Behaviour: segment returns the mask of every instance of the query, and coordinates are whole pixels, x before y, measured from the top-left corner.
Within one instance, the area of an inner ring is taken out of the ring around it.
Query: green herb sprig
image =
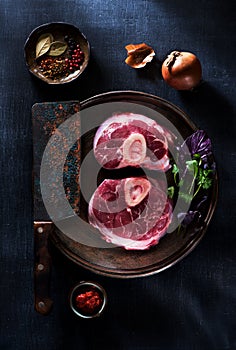
[[[213,171],[210,169],[206,169],[202,168],[202,160],[200,154],[195,153],[192,160],[186,161],[186,167],[187,171],[193,175],[193,179],[187,192],[182,192],[181,189],[184,179],[179,179],[179,170],[178,166],[174,163],[172,167],[172,171],[175,184],[179,189],[179,196],[183,199],[188,203],[190,203],[200,190],[201,188],[206,190],[210,188],[212,184],[212,180],[211,175]],[[168,196],[173,199],[175,192],[175,187],[171,185],[168,189]],[[193,188],[196,183],[197,188],[192,195],[191,193]]]

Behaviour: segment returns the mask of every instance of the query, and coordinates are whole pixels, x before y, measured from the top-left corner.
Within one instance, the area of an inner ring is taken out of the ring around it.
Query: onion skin
[[[133,68],[141,68],[145,66],[149,61],[150,63],[155,55],[155,54],[154,50],[148,45],[144,43],[140,43],[142,44],[135,44],[137,45],[132,44],[126,45],[125,48],[127,51],[128,56],[125,61],[125,63]]]
[[[197,86],[200,82],[202,78],[202,69],[201,64],[198,58],[194,54],[189,52],[172,51],[165,60],[162,65],[162,74],[163,78],[167,84],[177,90],[191,90]]]

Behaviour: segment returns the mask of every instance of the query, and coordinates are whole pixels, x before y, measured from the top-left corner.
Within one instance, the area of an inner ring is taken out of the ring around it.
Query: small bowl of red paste
[[[78,284],[71,290],[69,298],[71,308],[76,315],[85,318],[92,318],[97,317],[101,315],[106,305],[107,301],[107,296],[105,291],[103,287],[97,283],[89,281],[82,281]]]

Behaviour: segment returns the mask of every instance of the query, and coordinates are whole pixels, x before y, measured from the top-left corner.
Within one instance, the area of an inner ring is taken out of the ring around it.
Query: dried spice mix
[[[84,53],[81,48],[79,44],[73,37],[65,36],[63,41],[55,41],[51,33],[45,33],[39,37],[36,46],[36,58],[39,69],[45,77],[55,80],[63,78],[68,76],[78,70],[79,70],[84,61]]]

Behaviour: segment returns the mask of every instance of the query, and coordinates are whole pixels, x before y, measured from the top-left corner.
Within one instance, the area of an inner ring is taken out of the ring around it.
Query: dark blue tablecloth
[[[236,349],[236,319],[235,210],[236,192],[235,188],[236,162],[235,136],[236,132],[236,106],[235,23],[236,15],[234,0],[185,1],[181,0],[125,0],[121,1],[101,0],[49,0],[0,0],[1,27],[0,36],[0,70],[1,88],[0,93],[1,205],[1,285],[0,292],[1,350],[73,349],[162,350],[211,350]],[[41,316],[35,312],[33,304],[33,259],[32,200],[31,183],[32,159],[31,107],[36,102],[50,101],[81,100],[97,94],[113,90],[137,90],[157,95],[172,102],[184,110],[199,127],[205,129],[212,140],[219,173],[219,196],[217,208],[204,238],[192,253],[170,269],[149,277],[122,280],[99,276],[80,268],[67,259],[57,250],[53,251],[52,294],[54,301],[53,311],[47,316]],[[86,35],[91,45],[91,59],[86,73],[74,83],[58,87],[44,84],[32,77],[25,66],[23,49],[26,38],[35,27],[45,22],[65,21],[78,26]],[[204,81],[197,93],[181,93],[167,86],[161,78],[158,60],[162,61],[173,49],[195,52],[202,63]],[[72,285],[83,279],[92,279],[101,283],[107,290],[109,301],[105,314],[99,320],[78,320],[68,307],[68,292]],[[124,62],[126,55],[125,45],[145,41],[155,49],[157,58],[156,64],[137,71],[127,66]]]

